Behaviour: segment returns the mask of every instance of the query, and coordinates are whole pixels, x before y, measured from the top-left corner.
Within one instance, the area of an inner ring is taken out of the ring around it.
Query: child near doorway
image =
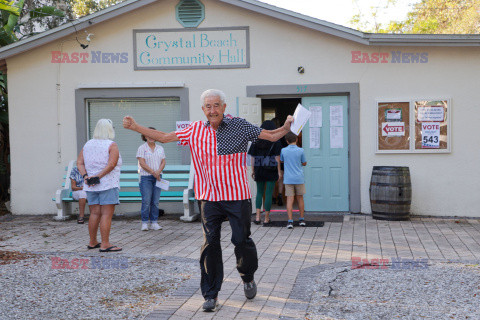
[[[304,201],[303,196],[305,192],[304,176],[302,166],[306,166],[307,163],[305,157],[303,149],[297,146],[297,137],[294,133],[290,132],[285,135],[288,146],[282,149],[280,157],[281,162],[284,163],[284,180],[285,194],[287,197],[287,212],[288,218],[287,229],[293,229],[293,204],[295,197],[296,197],[300,213],[299,225],[304,227],[306,225],[304,217]]]

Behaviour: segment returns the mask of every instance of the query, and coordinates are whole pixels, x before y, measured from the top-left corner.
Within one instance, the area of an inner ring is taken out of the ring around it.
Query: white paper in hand
[[[294,134],[299,135],[299,134],[310,117],[311,116],[311,112],[300,104],[299,103],[293,115],[294,121],[291,125],[291,130]]]
[[[163,190],[167,191],[169,190],[169,186],[170,182],[166,180],[162,179],[159,182],[157,179],[156,183],[156,187],[161,188]]]

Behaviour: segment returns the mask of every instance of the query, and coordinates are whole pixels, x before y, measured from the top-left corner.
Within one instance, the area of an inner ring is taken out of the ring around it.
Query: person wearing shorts
[[[293,229],[293,204],[295,197],[296,197],[300,213],[299,225],[304,227],[306,225],[304,217],[304,201],[303,196],[305,193],[305,189],[303,167],[307,164],[303,148],[301,148],[296,145],[297,141],[297,136],[291,132],[288,132],[285,136],[288,146],[282,149],[280,157],[281,162],[284,163],[284,182],[285,194],[287,198],[287,214],[288,216],[287,229]]]
[[[73,167],[70,176],[71,182],[72,198],[79,202],[79,215],[77,219],[78,224],[84,224],[84,215],[86,204],[86,197],[87,199],[86,193],[83,189],[84,180],[82,176],[79,172],[77,167]]]
[[[112,219],[115,208],[115,205],[119,204],[120,170],[122,161],[117,144],[113,141],[115,134],[111,119],[100,119],[95,128],[92,139],[85,144],[78,157],[77,164],[80,173],[85,180],[84,190],[86,191],[90,211],[89,226],[90,242],[87,248],[92,249],[99,248],[101,252],[117,252],[123,250],[119,247],[111,244],[109,240]],[[97,241],[97,234],[100,227],[101,242]]]

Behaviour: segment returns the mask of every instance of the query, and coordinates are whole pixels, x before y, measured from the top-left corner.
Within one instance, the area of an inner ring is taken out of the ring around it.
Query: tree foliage
[[[480,29],[480,0],[423,0],[415,5],[413,11],[409,13],[406,20],[400,23],[390,23],[387,29],[391,32],[398,33],[417,33],[440,34],[470,34],[479,33]]]
[[[18,21],[14,29],[15,34],[19,40],[56,27],[68,22],[74,18],[69,8],[68,4],[61,0],[24,0],[24,5]]]
[[[124,0],[18,0],[15,4],[15,6],[20,5],[22,9],[18,21],[15,25],[14,31],[17,38],[21,39],[52,29],[81,17],[99,11]],[[3,11],[1,6],[3,2],[9,2],[6,0],[0,0],[0,10]],[[4,6],[8,8],[13,6]],[[6,45],[1,43],[1,45]]]
[[[385,27],[378,21],[382,14],[383,14],[382,9],[388,9],[395,5],[396,0],[385,0],[383,6],[375,6],[370,7],[370,11],[366,14],[363,13],[358,9],[358,12],[352,17],[350,21],[350,25],[355,28],[362,31],[367,32],[382,33]],[[353,0],[353,4],[358,8],[359,6],[358,0]],[[379,0],[379,5],[381,2]]]
[[[59,25],[63,22],[69,21],[64,12],[58,8],[53,4],[59,0],[22,0],[14,1],[0,0],[0,47],[11,44],[26,36],[32,35],[38,30],[42,31],[50,27]],[[8,99],[7,78],[5,61],[0,61],[0,65],[1,69],[0,74],[0,201],[6,201],[9,197],[8,191],[10,183],[10,159],[9,136],[8,107]]]
[[[0,0],[0,47],[8,45],[25,38],[73,21],[77,18],[90,14],[113,5],[123,0],[11,0]],[[10,182],[9,143],[8,102],[7,75],[4,68],[5,66],[5,61],[0,61],[0,83],[0,201],[4,201],[9,198],[8,191]]]
[[[473,34],[480,33],[480,0],[420,0],[414,5],[412,10],[407,15],[406,19],[402,21],[392,21],[384,25],[375,23],[372,28],[370,21],[376,21],[377,13],[373,8],[367,17],[358,14],[353,17],[351,21],[352,25],[363,31],[369,32],[388,33],[407,33],[430,34]],[[395,1],[389,1],[388,6],[394,6]]]
[[[70,0],[72,11],[76,18],[78,18],[93,13],[111,6],[121,2],[124,0]]]

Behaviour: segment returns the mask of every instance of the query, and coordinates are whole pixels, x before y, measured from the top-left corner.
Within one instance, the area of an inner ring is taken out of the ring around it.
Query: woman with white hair
[[[111,119],[100,119],[97,123],[94,131],[93,138],[85,144],[77,159],[77,166],[79,171],[85,180],[84,190],[86,190],[90,213],[89,224],[90,243],[86,248],[91,249],[100,248],[100,252],[114,252],[121,251],[121,248],[113,245],[109,242],[109,238],[112,218],[116,204],[119,204],[119,191],[120,169],[122,161],[117,144],[113,141],[115,134]],[[100,226],[101,243],[97,241],[97,233]]]

